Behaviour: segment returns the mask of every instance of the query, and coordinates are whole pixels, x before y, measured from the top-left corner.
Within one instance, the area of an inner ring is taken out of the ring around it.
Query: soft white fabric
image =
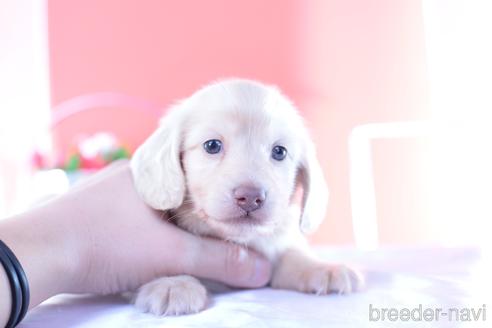
[[[369,252],[362,252],[349,249],[318,249],[320,255],[329,262],[352,262],[363,269],[367,276],[367,289],[357,294],[317,296],[266,288],[258,290],[238,290],[212,295],[207,309],[199,314],[177,317],[158,317],[141,313],[119,296],[102,297],[62,295],[52,298],[30,312],[20,327],[26,328],[43,327],[215,327],[384,327],[485,327],[492,319],[490,272],[482,254],[476,249],[393,248]],[[449,308],[473,308],[477,310],[485,304],[490,307],[485,321],[467,323],[451,321],[444,317],[437,321],[406,322],[398,321],[370,322],[369,317],[369,304],[376,308],[389,307],[400,309],[406,307],[412,310],[422,304],[423,308],[442,308],[445,312]]]

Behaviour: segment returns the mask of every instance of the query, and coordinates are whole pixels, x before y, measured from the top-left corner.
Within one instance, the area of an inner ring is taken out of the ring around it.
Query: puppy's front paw
[[[285,256],[276,269],[272,278],[271,285],[274,288],[295,290],[307,293],[312,293],[320,295],[331,293],[347,294],[359,290],[363,284],[363,280],[362,275],[355,270],[343,265],[328,265],[300,256]]]
[[[207,292],[204,286],[196,279],[190,276],[181,276],[165,277],[157,279],[140,287],[134,299],[134,303],[137,308],[145,312],[149,312],[156,315],[175,315],[195,313],[200,311],[205,308],[207,297]]]
[[[301,276],[300,287],[301,291],[309,293],[314,293],[318,295],[322,295],[330,293],[347,294],[359,290],[363,284],[363,279],[361,274],[355,270],[343,265],[336,265],[332,266],[322,266],[309,269]]]

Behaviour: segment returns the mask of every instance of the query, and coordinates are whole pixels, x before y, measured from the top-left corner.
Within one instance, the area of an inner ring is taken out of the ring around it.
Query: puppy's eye
[[[272,150],[272,158],[278,161],[280,161],[284,160],[287,154],[287,150],[285,147],[281,146],[274,146]]]
[[[204,142],[203,146],[206,152],[210,154],[216,154],[220,152],[222,147],[222,143],[220,140],[214,139],[212,139],[205,142]]]

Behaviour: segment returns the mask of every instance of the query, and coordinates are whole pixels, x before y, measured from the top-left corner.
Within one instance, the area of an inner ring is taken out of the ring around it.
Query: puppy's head
[[[293,218],[287,212],[292,200],[297,184],[301,184],[303,189],[302,212],[299,226],[305,233],[314,230],[323,219],[328,195],[321,169],[315,155],[314,147],[295,108],[276,88],[245,80],[227,80],[207,86],[170,110],[159,128],[136,152],[132,161],[132,169],[137,189],[146,202],[155,209],[176,211],[179,216],[199,220],[198,224],[207,226],[219,237],[235,240],[247,240],[257,234],[270,234]]]

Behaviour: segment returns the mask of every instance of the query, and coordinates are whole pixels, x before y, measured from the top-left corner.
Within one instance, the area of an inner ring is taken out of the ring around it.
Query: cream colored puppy
[[[358,288],[361,282],[360,277],[356,272],[342,265],[330,265],[321,262],[311,255],[303,233],[310,232],[317,228],[324,216],[328,198],[328,192],[314,147],[299,115],[292,104],[277,88],[246,80],[225,80],[205,87],[171,109],[163,119],[160,126],[136,152],[130,163],[138,192],[151,207],[169,212],[179,226],[195,234],[216,237],[250,247],[263,254],[271,260],[274,266],[270,285],[274,288],[289,289],[307,293],[326,294],[331,292],[348,293]],[[197,312],[205,308],[207,296],[205,287],[196,279],[190,276],[176,276],[157,279],[141,287],[133,298],[137,308],[156,314],[174,315]],[[302,186],[303,194],[300,206],[295,204],[296,186]]]

